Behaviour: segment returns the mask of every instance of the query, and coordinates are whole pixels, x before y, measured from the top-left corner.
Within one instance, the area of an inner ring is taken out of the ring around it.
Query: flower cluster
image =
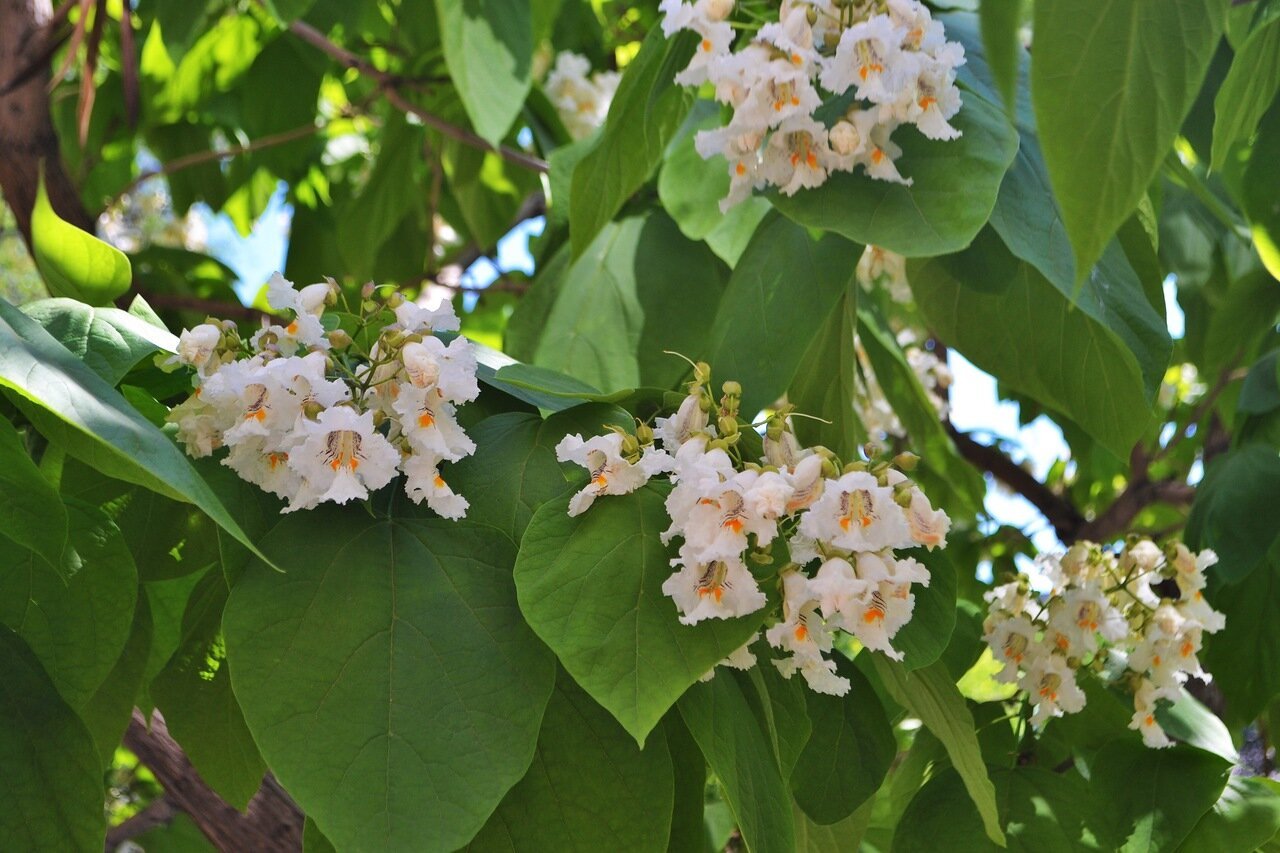
[[[602,71],[592,73],[590,62],[585,56],[566,51],[558,54],[543,86],[545,93],[555,108],[571,137],[577,140],[587,137],[603,124],[620,78],[618,72]]]
[[[907,432],[886,396],[860,338],[855,334],[854,344],[859,368],[855,375],[855,409],[862,423],[872,437],[905,438]],[[915,332],[907,327],[896,336],[910,367],[940,419],[947,420],[950,408],[946,391],[954,379],[948,365],[933,352],[917,343]]]
[[[177,353],[168,364],[195,368],[194,393],[168,413],[190,455],[202,458],[225,446],[230,451],[222,461],[244,479],[286,500],[285,512],[365,498],[403,472],[407,496],[447,518],[462,518],[469,503],[451,490],[440,473],[440,464],[470,455],[476,447],[455,420],[455,406],[478,396],[475,356],[470,343],[459,336],[447,344],[435,333],[459,329],[459,320],[448,302],[433,310],[405,300],[398,292],[381,301],[372,285],[366,286],[352,332],[338,328],[337,317],[323,314],[341,295],[333,281],[296,288],[277,273],[268,284],[267,299],[272,308],[288,316],[279,323],[267,322],[246,342],[232,323],[211,321],[182,333]],[[367,350],[357,343],[372,340]]]
[[[907,184],[894,162],[902,150],[889,139],[901,124],[912,124],[929,139],[951,140],[961,133],[948,122],[962,106],[954,70],[965,61],[962,45],[946,40],[942,26],[918,0],[879,0],[863,3],[828,0],[783,0],[777,20],[762,23],[752,3],[739,4],[747,21],[731,23],[735,0],[661,0],[662,28],[668,37],[681,30],[695,31],[700,41],[688,66],[676,76],[676,83],[689,86],[712,85],[717,100],[730,106],[734,115],[724,127],[699,133],[694,143],[704,159],[720,154],[729,162],[730,192],[720,205],[724,210],[746,198],[755,189],[776,185],[785,195],[823,184],[829,173],[863,167],[871,178]],[[829,126],[814,116],[827,95],[838,96],[852,92],[852,105]],[[734,26],[757,31],[734,52]]]
[[[710,369],[699,363],[687,395],[674,415],[638,427],[634,436],[619,430],[584,441],[580,435],[568,435],[557,447],[558,459],[584,465],[591,480],[570,502],[569,515],[583,513],[598,496],[632,492],[660,473],[673,484],[665,503],[671,526],[661,535],[665,543],[679,542],[673,574],[662,584],[685,624],[744,616],[769,606],[761,580],[773,580],[781,589],[781,601],[769,615],[765,638],[781,655],[773,662],[787,678],[799,672],[815,691],[843,695],[850,687],[829,657],[836,631],[849,632],[865,647],[901,659],[891,640],[913,615],[913,584],[929,585],[930,575],[924,564],[894,551],[923,545],[931,549],[943,545],[951,523],[902,472],[916,463],[908,453],[891,461],[872,458],[842,466],[828,448],[802,448],[794,434],[788,407],[769,417],[758,460],[743,459],[742,440],[751,428],[738,420],[742,388],[735,382],[725,382],[718,402],[708,390]],[[740,669],[754,665],[754,656],[744,647],[723,663]],[[778,568],[774,546],[783,542],[789,558]]]
[[[1123,679],[1134,694],[1134,713],[1129,727],[1140,731],[1147,746],[1162,747],[1171,743],[1155,717],[1157,700],[1174,699],[1189,676],[1209,680],[1198,661],[1203,635],[1221,630],[1226,619],[1203,599],[1204,570],[1218,561],[1215,553],[1207,550],[1195,555],[1179,542],[1162,550],[1148,539],[1129,541],[1117,556],[1088,541],[1075,545],[1062,556],[1041,557],[1040,564],[1053,589],[1046,597],[1034,594],[1026,577],[993,588],[985,595],[990,607],[983,636],[997,660],[1005,665],[998,680],[1019,685],[1035,708],[1031,723],[1040,726],[1052,717],[1081,710],[1086,698],[1076,679],[1082,667],[1101,671],[1107,662],[1102,652],[1108,649],[1122,656],[1125,669]]]

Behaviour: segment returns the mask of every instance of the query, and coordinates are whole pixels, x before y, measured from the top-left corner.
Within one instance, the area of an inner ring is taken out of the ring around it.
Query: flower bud
[[[653,444],[654,436],[652,428],[648,425],[642,422],[638,422],[635,429],[635,437],[641,446],[649,446]]]
[[[326,336],[331,346],[336,349],[344,349],[352,344],[352,340],[349,334],[340,328],[329,332]]]
[[[915,469],[919,461],[919,457],[913,453],[907,452],[902,452],[893,458],[893,464],[901,470],[905,472],[909,472]]]
[[[376,286],[371,280],[362,286],[361,295],[362,300],[370,300],[376,292]]]
[[[696,382],[701,385],[709,383],[711,376],[711,367],[705,362],[700,361],[695,364],[695,369],[694,373]]]
[[[324,409],[321,404],[314,400],[310,400],[303,404],[302,410],[304,415],[310,420],[315,420]]]
[[[739,432],[739,426],[736,418],[727,416],[721,416],[717,422],[717,427],[721,435],[725,437],[734,436]]]
[[[640,444],[636,437],[630,434],[624,434],[621,445],[621,454],[624,456],[631,456],[639,452]]]
[[[832,459],[824,458],[822,464],[822,474],[824,478],[831,479],[838,479],[841,473]]]
[[[725,395],[731,397],[741,397],[742,393],[742,386],[737,381],[727,380],[722,385],[722,390]]]
[[[381,409],[374,410],[372,420],[375,428],[380,426],[388,420],[388,415]]]
[[[379,306],[377,303],[370,299],[365,299],[361,304],[362,311],[368,313],[372,313],[378,310]]]
[[[734,4],[734,0],[706,0],[704,11],[706,18],[713,22],[717,22],[725,20],[731,14]]]
[[[387,297],[387,306],[393,310],[404,304],[405,300],[404,296],[398,291],[394,291]]]

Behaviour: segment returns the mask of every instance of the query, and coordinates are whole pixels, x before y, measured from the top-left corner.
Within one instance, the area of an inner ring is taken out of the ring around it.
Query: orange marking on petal
[[[1158,654],[1153,657],[1153,664],[1158,667],[1161,663],[1161,658]]]
[[[601,489],[606,488],[608,484],[608,479],[605,474],[601,473],[592,478],[591,483]]]
[[[843,530],[848,531],[851,523],[851,518],[847,516],[839,518],[839,525]]]
[[[296,320],[294,320],[286,327],[286,331],[290,334],[296,334],[298,328],[298,324]]]
[[[1155,720],[1153,715],[1148,714],[1144,721],[1145,725],[1150,726],[1154,725]]]
[[[808,631],[806,625],[800,624],[795,627],[794,634],[797,641],[805,641],[808,635]]]
[[[720,603],[723,595],[723,587],[716,587],[714,590],[714,596],[717,603]]]
[[[919,105],[922,110],[927,109],[931,106],[937,103],[937,99],[933,97],[927,96],[919,100]]]
[[[886,617],[884,611],[877,608],[872,608],[863,613],[863,623],[870,624],[881,621]]]
[[[739,162],[736,166],[735,170],[737,175],[741,177],[746,174],[747,170],[745,164]]]
[[[868,67],[866,65],[860,66],[858,73],[862,81],[866,81],[869,71]]]
[[[742,521],[737,518],[731,518],[723,523],[722,527],[729,528],[735,533],[740,533],[742,529],[743,525]]]
[[[418,418],[418,425],[422,428],[428,428],[434,425],[434,416],[429,412],[422,412]]]
[[[444,479],[438,474],[434,477],[434,486],[438,489],[442,489],[446,487],[446,483]]]
[[[870,526],[872,522],[872,517],[865,515],[859,516],[860,525],[864,528]]]
[[[815,153],[809,152],[806,158],[807,165],[811,168],[817,168],[818,164],[817,159]]]
[[[885,157],[883,150],[876,148],[872,150],[871,158],[874,164],[879,165]]]
[[[702,39],[701,46],[702,50],[708,52],[712,50],[713,46],[711,40],[707,39]]]
[[[1182,657],[1189,657],[1194,651],[1194,644],[1188,640],[1183,643],[1180,648],[1180,653]]]

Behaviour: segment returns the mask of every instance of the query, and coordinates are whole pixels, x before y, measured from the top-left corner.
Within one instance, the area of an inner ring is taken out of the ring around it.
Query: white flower
[[[760,633],[756,632],[741,646],[718,663],[699,679],[704,682],[709,681],[714,677],[716,669],[723,666],[742,671],[751,670],[757,663],[757,659],[749,647],[759,639]]]
[[[339,406],[322,411],[315,421],[303,419],[300,424],[304,440],[289,452],[288,464],[303,480],[302,487],[285,511],[309,508],[325,501],[345,503],[353,499],[365,499],[371,491],[385,487],[395,476],[400,455],[382,435],[374,431],[371,412],[360,414],[348,406]]]
[[[910,507],[907,508],[906,515],[911,537],[916,544],[923,545],[931,551],[936,547],[945,546],[945,540],[950,528],[950,519],[942,509],[934,510],[927,498],[918,488],[912,488]]]
[[[1099,634],[1110,643],[1124,639],[1128,634],[1128,623],[1100,589],[1090,586],[1069,588],[1063,597],[1055,600],[1050,608],[1049,627],[1055,633],[1054,639],[1056,646],[1069,655],[1077,656],[1097,651]]]
[[[454,406],[445,400],[436,386],[425,389],[406,384],[401,386],[392,406],[399,417],[400,428],[414,450],[421,453],[433,454],[449,461],[456,461],[475,452],[475,445],[456,421]]]
[[[202,378],[207,375],[206,367],[216,369],[218,362],[212,357],[222,338],[222,330],[213,324],[201,324],[189,330],[184,330],[179,337],[176,354],[167,360],[165,364],[182,364],[194,367]]]
[[[834,56],[825,62],[820,75],[821,84],[831,92],[838,94],[856,86],[856,97],[876,103],[892,102],[899,86],[897,69],[903,33],[887,15],[877,15],[845,30],[841,37]]]
[[[414,387],[422,389],[435,387],[445,399],[457,403],[467,402],[475,399],[480,393],[476,378],[477,365],[473,345],[466,338],[457,337],[446,346],[439,338],[429,336],[418,342],[406,343],[400,353],[408,379]]]
[[[455,520],[464,517],[469,506],[468,500],[452,491],[439,472],[440,457],[429,453],[416,453],[403,460],[402,468],[406,476],[405,492],[416,504],[425,500],[430,508],[442,517]]]
[[[1155,714],[1157,699],[1168,698],[1167,691],[1158,689],[1150,680],[1142,679],[1134,695],[1134,704],[1135,710],[1128,728],[1138,730],[1142,735],[1145,746],[1152,748],[1164,748],[1173,744],[1157,721]]]
[[[167,422],[175,423],[178,428],[178,439],[184,444],[187,454],[197,459],[210,455],[224,444],[224,431],[235,424],[234,412],[225,407],[213,404],[198,388],[196,393],[171,409],[166,418]]]
[[[1011,616],[994,615],[988,619],[984,639],[996,660],[1004,664],[1004,668],[997,676],[998,680],[1008,683],[1016,681],[1019,669],[1025,664],[1029,666],[1044,650],[1037,642],[1037,628],[1026,615]]]
[[[892,488],[878,486],[877,479],[868,473],[855,471],[845,474],[837,480],[828,483],[823,494],[801,519],[800,530],[816,539],[830,542],[838,548],[856,551],[876,551],[886,548],[908,547],[913,543],[903,509],[895,503]]]
[[[565,51],[557,55],[554,68],[550,72],[543,87],[548,99],[552,102],[570,135],[575,139],[582,139],[588,136],[604,122],[616,85],[616,74],[605,73],[592,76],[590,63],[587,58],[578,54]]]
[[[1041,656],[1031,662],[1019,684],[1029,695],[1036,708],[1030,720],[1038,729],[1051,718],[1077,712],[1084,707],[1086,696],[1076,683],[1075,673],[1061,656],[1050,654]]]
[[[677,532],[686,539],[680,553],[687,562],[704,562],[738,557],[748,547],[748,534],[753,535],[761,546],[771,542],[776,535],[776,517],[767,517],[756,512],[758,502],[751,499],[751,490],[759,476],[753,471],[745,471],[736,474],[701,496],[682,519],[673,516],[673,532]]]
[[[759,589],[755,579],[740,559],[732,558],[704,563],[689,563],[681,565],[680,559],[671,561],[680,568],[663,583],[662,590],[675,602],[682,624],[692,625],[709,618],[727,619],[751,613],[766,605],[766,596]]]
[[[818,599],[821,611],[825,619],[831,620],[851,611],[856,601],[860,599],[868,589],[869,583],[856,575],[852,565],[845,558],[833,557],[824,562],[808,585],[809,592]]]
[[[701,408],[702,397],[701,393],[691,393],[685,397],[675,414],[666,418],[657,418],[654,423],[654,434],[668,453],[673,453],[696,433],[706,430],[708,422],[708,413]]]
[[[806,114],[795,114],[783,121],[771,136],[764,150],[761,163],[761,172],[771,184],[778,186],[785,195],[793,195],[801,189],[815,188],[824,183],[832,165],[834,155],[827,143],[828,131]]]
[[[394,312],[397,319],[396,326],[406,333],[430,333],[442,331],[459,331],[460,322],[451,302],[443,301],[434,310],[414,302],[406,301],[395,308]]]
[[[809,6],[798,2],[788,8],[784,7],[779,21],[766,24],[760,28],[756,36],[759,41],[772,44],[785,54],[792,65],[803,66],[820,58],[814,47],[814,32],[808,21]]]
[[[264,490],[287,500],[292,498],[302,485],[302,479],[288,464],[289,452],[267,444],[266,438],[254,436],[237,443],[222,462],[247,481],[256,484]]]
[[[584,441],[580,434],[566,435],[555,447],[557,459],[562,462],[573,462],[586,468],[590,475],[589,483],[571,498],[568,514],[574,517],[586,511],[599,495],[623,495],[634,491],[647,483],[648,475],[640,466],[631,464],[621,454],[623,437],[616,433],[607,433]]]
[[[823,459],[815,454],[804,457],[795,467],[790,476],[793,493],[786,506],[786,513],[791,514],[811,506],[822,496],[826,482],[822,474]]]
[[[784,677],[789,678],[798,671],[811,689],[818,693],[839,696],[847,694],[851,686],[849,680],[836,674],[836,662],[822,656],[812,656],[792,655],[790,658],[774,659],[774,665]]]

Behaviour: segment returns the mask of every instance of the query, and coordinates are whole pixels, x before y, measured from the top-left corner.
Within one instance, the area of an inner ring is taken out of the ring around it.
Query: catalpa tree
[[[0,0],[0,188],[6,201],[0,331],[0,847],[14,851],[146,850],[899,851],[949,849],[1278,850],[1274,739],[1280,676],[1280,4],[1266,0],[660,0],[124,0]],[[951,369],[985,370],[1021,418],[1062,434],[1060,459],[1034,467],[1016,439],[952,425],[952,407],[973,391]],[[280,250],[272,274],[247,273],[237,230]],[[1022,530],[997,509],[996,490],[1018,494],[1041,518]]]

